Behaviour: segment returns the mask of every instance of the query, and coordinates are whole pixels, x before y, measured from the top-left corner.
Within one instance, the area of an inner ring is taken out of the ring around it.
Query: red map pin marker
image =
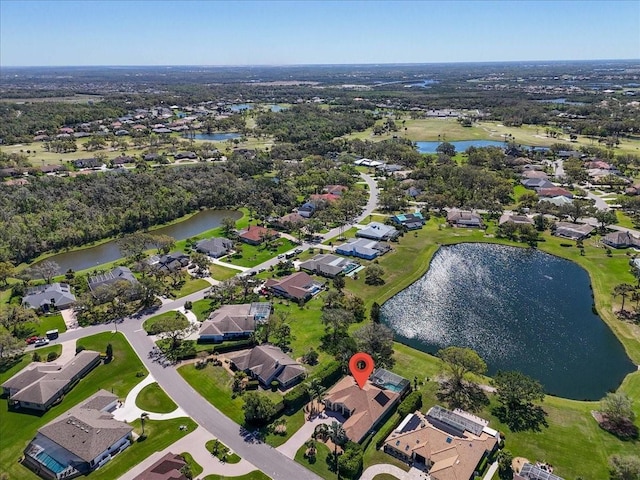
[[[374,369],[374,362],[372,358],[369,354],[360,351],[352,356],[349,362],[349,369],[360,389],[364,389],[363,388],[370,375]]]

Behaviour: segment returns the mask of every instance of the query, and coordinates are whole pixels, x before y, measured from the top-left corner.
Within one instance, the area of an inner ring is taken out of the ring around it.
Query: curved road
[[[193,419],[257,468],[274,479],[279,480],[304,479],[317,479],[321,478],[266,444],[254,442],[242,428],[223,414],[195,391],[179,374],[175,368],[166,368],[152,359],[149,354],[155,346],[153,342],[142,328],[143,321],[152,316],[182,307],[186,301],[196,301],[204,298],[208,288],[165,304],[150,315],[127,319],[119,323],[116,328],[123,333],[145,366],[171,398]],[[77,339],[100,332],[113,331],[114,325],[108,324],[76,329],[63,333],[54,343]],[[354,223],[361,221],[371,214],[377,205],[378,189],[375,181],[368,175],[360,173],[369,188],[369,200],[363,212],[355,219]],[[340,229],[334,229],[322,236],[324,241],[339,235]],[[266,268],[277,263],[278,259],[274,258],[252,269]],[[305,250],[313,246],[306,243],[299,247]]]

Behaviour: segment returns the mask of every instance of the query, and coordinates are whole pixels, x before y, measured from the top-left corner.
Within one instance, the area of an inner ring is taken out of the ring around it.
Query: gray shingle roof
[[[40,285],[29,289],[26,296],[22,300],[23,305],[28,305],[33,308],[38,308],[51,304],[51,300],[54,300],[55,306],[58,307],[66,307],[76,302],[76,298],[71,292],[69,285],[64,283],[52,283],[54,284]]]
[[[297,377],[305,373],[304,367],[284,353],[281,349],[272,345],[261,345],[250,350],[242,352],[231,359],[239,370],[249,370],[265,384],[269,384],[274,379],[284,384]]]
[[[133,284],[138,283],[138,281],[128,267],[123,266],[119,266],[108,272],[90,277],[88,283],[91,290],[94,290],[102,286],[113,284],[119,281],[126,281]]]

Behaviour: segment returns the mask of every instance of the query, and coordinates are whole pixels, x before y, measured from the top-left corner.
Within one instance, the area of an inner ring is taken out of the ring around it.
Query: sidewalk
[[[212,474],[221,475],[227,477],[232,477],[244,475],[252,471],[257,470],[255,466],[243,459],[239,462],[235,464],[223,463],[206,450],[206,442],[216,437],[200,426],[196,430],[171,445],[163,450],[155,453],[140,463],[120,477],[120,480],[132,480],[150,466],[167,453],[171,452],[177,454],[185,452],[190,453],[193,458],[203,469],[203,473],[197,477],[202,478]]]

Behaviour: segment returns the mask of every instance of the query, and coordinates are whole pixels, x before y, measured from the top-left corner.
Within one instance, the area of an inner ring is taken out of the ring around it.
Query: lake
[[[505,147],[505,141],[483,140],[467,140],[463,141],[456,141],[448,142],[455,146],[457,152],[464,152],[470,147],[486,147],[490,146]],[[444,142],[438,141],[420,141],[416,142],[419,153],[428,153],[430,154],[437,153],[437,147]]]
[[[220,133],[205,134],[207,133],[196,134],[194,138],[198,140],[211,141],[223,141],[230,140],[241,137],[241,134],[233,132],[218,132]]]
[[[249,110],[253,109],[253,105],[251,104],[235,104],[237,105],[232,105],[230,108],[231,111],[236,112],[240,112],[245,110]]]
[[[86,269],[117,260],[122,256],[115,239],[92,247],[62,253],[46,258],[59,264],[62,273],[71,269],[75,271]],[[173,236],[177,241],[196,236],[203,232],[220,226],[223,218],[228,217],[236,220],[242,217],[241,212],[229,210],[203,210],[183,221],[155,229],[149,233]]]
[[[432,353],[449,346],[469,347],[477,351],[487,363],[490,375],[499,370],[518,370],[540,381],[548,393],[566,398],[596,400],[602,398],[609,390],[616,389],[627,374],[635,370],[622,345],[602,319],[592,312],[592,295],[588,273],[575,263],[536,250],[497,245],[468,243],[442,247],[434,256],[428,272],[412,285],[387,301],[381,309],[383,321],[395,331],[398,340],[422,351]]]

